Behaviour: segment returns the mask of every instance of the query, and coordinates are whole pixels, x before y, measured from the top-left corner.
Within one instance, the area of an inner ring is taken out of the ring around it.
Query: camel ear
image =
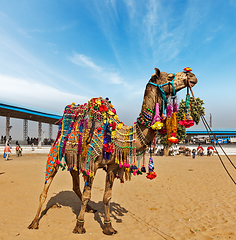
[[[160,70],[158,68],[154,68],[156,76],[159,78],[160,76]]]
[[[155,82],[157,78],[158,79],[160,76],[160,70],[158,68],[154,68],[155,72],[155,74],[152,74],[151,79],[152,82]]]

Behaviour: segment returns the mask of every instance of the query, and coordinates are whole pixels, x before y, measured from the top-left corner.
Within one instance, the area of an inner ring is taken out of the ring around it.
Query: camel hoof
[[[103,232],[105,235],[112,235],[117,233],[117,232],[111,225],[111,223],[104,223],[104,227],[105,225]]]
[[[77,223],[73,231],[73,233],[79,234],[83,234],[87,232],[86,231],[84,227],[82,226],[84,226],[84,222],[77,222]]]
[[[38,229],[39,228],[39,224],[38,221],[34,220],[32,222],[28,227],[30,229]]]

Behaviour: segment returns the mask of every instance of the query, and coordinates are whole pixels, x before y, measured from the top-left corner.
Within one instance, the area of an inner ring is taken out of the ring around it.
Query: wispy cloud
[[[52,68],[46,63],[41,60],[38,56],[33,54],[29,50],[28,52],[27,46],[22,46],[19,42],[15,41],[12,37],[5,34],[4,33],[0,39],[0,51],[2,55],[6,55],[5,59],[0,59],[0,63],[5,65],[5,72],[8,71],[12,75],[34,79],[37,83],[37,81],[42,83],[42,82],[53,85],[57,86],[61,84],[65,83],[78,87],[83,88],[83,84],[73,80],[73,79],[69,78],[66,74],[61,72],[57,69]],[[56,54],[56,49],[53,53]],[[54,44],[49,44],[52,46]],[[0,32],[1,34],[1,29]]]
[[[204,42],[204,43],[212,41],[214,38],[215,37],[210,37],[206,38],[206,40]]]
[[[135,1],[133,0],[123,0],[124,4],[128,5],[127,6],[127,10],[128,8],[127,12],[131,21],[133,20],[136,12]]]
[[[163,1],[155,0],[150,0],[145,3],[146,11],[144,15],[142,26],[142,32],[145,37],[147,46],[151,48],[153,53],[153,58],[157,61],[170,61],[176,57],[189,43],[193,33],[200,21],[206,10],[199,11],[200,7],[200,4],[189,1],[179,14],[181,14],[181,17],[177,14],[175,8],[174,10],[175,5],[167,4],[165,6]]]
[[[88,57],[82,54],[74,53],[73,56],[67,58],[71,61],[71,62],[77,65],[82,67],[91,69],[93,71],[90,71],[92,75],[101,81],[112,84],[121,84],[126,85],[128,84],[124,82],[122,77],[121,77],[119,72],[117,70],[109,68],[109,70],[105,68],[100,66],[93,61]]]
[[[69,57],[69,60],[79,66],[86,67],[90,68],[98,72],[101,72],[102,70],[102,68],[98,66],[93,62],[92,61],[90,58],[82,54],[73,53],[75,54],[71,57]]]

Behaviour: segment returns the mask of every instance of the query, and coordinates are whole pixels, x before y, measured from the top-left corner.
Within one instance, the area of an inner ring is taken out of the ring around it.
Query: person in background
[[[19,144],[19,156],[22,156],[22,152],[23,150],[21,146]]]
[[[199,151],[199,155],[202,156],[204,155],[203,149],[200,149]]]
[[[16,154],[19,158],[19,148],[20,148],[18,144],[16,146]]]
[[[6,153],[6,162],[8,160],[9,156],[9,155],[11,152],[11,150],[9,146],[9,142],[5,147],[4,150],[5,155]]]
[[[20,144],[16,145],[16,155],[19,156],[17,157],[22,156],[22,149],[20,145],[18,145]]]
[[[192,149],[192,158],[195,159],[196,151],[196,149]]]
[[[33,141],[31,145],[32,151],[34,151],[34,145]]]

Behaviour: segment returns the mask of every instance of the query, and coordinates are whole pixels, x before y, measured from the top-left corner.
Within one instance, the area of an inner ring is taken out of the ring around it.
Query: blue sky
[[[236,79],[235,75],[236,57],[236,1],[232,0],[203,1],[199,0],[185,1],[169,0],[147,0],[143,1],[125,0],[69,0],[65,1],[53,0],[48,1],[44,0],[12,0],[4,1],[0,0],[0,80],[1,88],[0,101],[39,110],[61,114],[65,106],[72,102],[83,103],[94,97],[109,97],[116,109],[121,120],[128,125],[133,124],[139,114],[146,84],[154,72],[154,66],[165,72],[180,72],[185,66],[190,66],[200,82],[193,89],[196,96],[204,100],[206,111],[206,119],[209,120],[209,113],[213,115],[213,128],[227,128],[235,129],[236,115],[235,107],[236,101]],[[186,91],[182,90],[178,95],[179,100],[185,97]],[[5,132],[5,120],[1,118],[1,131]],[[204,127],[200,124],[193,129]]]

